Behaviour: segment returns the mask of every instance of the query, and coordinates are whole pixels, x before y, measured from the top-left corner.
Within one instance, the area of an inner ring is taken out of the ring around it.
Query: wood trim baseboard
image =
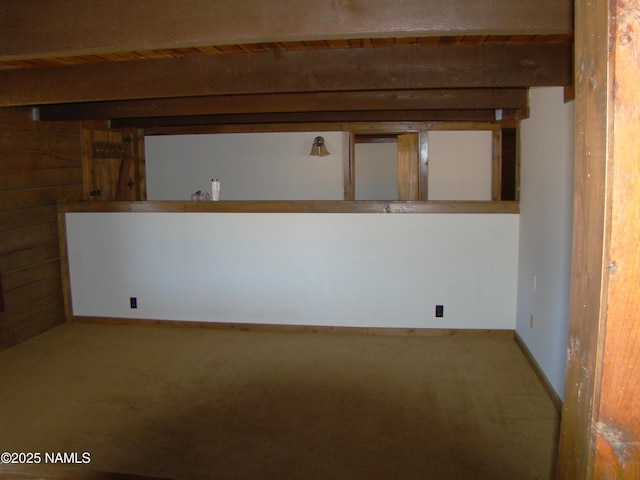
[[[67,238],[66,219],[65,214],[59,210],[57,212],[57,225],[59,248],[59,252],[61,275],[63,301],[65,316],[65,320],[68,321],[72,319],[72,300],[70,274],[68,250]]]
[[[370,327],[323,326],[305,325],[238,323],[191,321],[106,317],[74,316],[71,321],[78,323],[133,326],[155,326],[220,330],[308,333],[345,333],[366,336],[444,336],[481,335],[505,337],[513,337],[514,331],[509,329],[456,329],[420,328]]]
[[[513,331],[513,336],[516,343],[539,379],[547,392],[554,406],[559,413],[562,413],[563,404],[562,400],[558,395],[532,354],[517,331]]]

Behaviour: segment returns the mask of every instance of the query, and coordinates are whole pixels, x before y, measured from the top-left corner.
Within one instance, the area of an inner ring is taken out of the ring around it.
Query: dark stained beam
[[[496,111],[491,109],[485,110],[421,110],[399,111],[368,111],[269,113],[189,116],[177,117],[157,117],[122,119],[111,120],[111,128],[153,128],[191,126],[224,125],[238,125],[277,124],[367,122],[490,122],[496,121]],[[517,111],[511,109],[502,111],[502,120],[515,118]]]
[[[231,133],[256,133],[279,132],[290,132],[347,131],[350,124],[338,122],[336,123],[331,122],[329,123],[287,123],[265,124],[243,124],[221,125],[210,125],[151,127],[144,129],[144,136],[165,135],[181,135],[204,134]]]
[[[528,89],[521,88],[494,89],[490,88],[470,89],[437,89],[382,91],[361,91],[275,94],[231,95],[120,101],[94,102],[71,104],[45,105],[40,108],[40,119],[44,121],[53,120],[95,120],[128,118],[235,114],[316,111],[314,112],[384,110],[491,109],[522,109],[528,107]]]
[[[330,131],[340,131],[344,132],[355,131],[378,133],[418,131],[430,130],[440,123],[450,121],[444,119],[430,122],[415,122],[403,121],[374,123],[370,122],[329,122],[307,123],[285,123],[251,124],[200,125],[165,127],[152,127],[145,129],[145,136],[160,135],[178,135],[201,134],[230,133],[255,133],[278,132],[307,132]],[[487,123],[479,119],[478,122],[469,121],[475,123]],[[503,122],[503,126],[510,122]]]
[[[7,106],[186,96],[251,94],[266,93],[443,88],[507,88],[537,86],[564,86],[572,83],[572,46],[570,42],[553,43],[533,42],[529,43],[489,43],[478,45],[425,46],[272,52],[241,55],[206,55],[122,62],[109,62],[71,66],[8,70],[0,71],[0,106]]]
[[[159,0],[152,3],[142,0],[89,0],[81,2],[74,0],[27,0],[13,1],[3,0],[0,4],[0,60],[22,60],[27,59],[205,46],[357,38],[381,38],[449,35],[519,35],[570,34],[573,30],[573,2],[569,0],[494,0],[488,3],[469,0],[415,0],[362,2],[345,0],[327,2],[323,0],[291,1],[247,0]]]

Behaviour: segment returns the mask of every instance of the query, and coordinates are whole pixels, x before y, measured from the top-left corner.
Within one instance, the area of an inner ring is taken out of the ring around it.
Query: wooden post
[[[502,198],[502,129],[498,130],[494,130],[492,134],[492,201],[500,201]]]
[[[576,152],[573,256],[570,323],[566,388],[560,442],[558,478],[565,480],[582,479],[640,479],[640,328],[640,163],[638,159],[640,123],[640,82],[640,9],[633,0],[578,0],[576,5]]]
[[[398,170],[397,181],[398,200],[407,200],[411,201],[418,200],[420,188],[419,181],[420,177],[419,173],[420,171],[418,145],[418,133],[408,133],[397,135],[397,166]]]

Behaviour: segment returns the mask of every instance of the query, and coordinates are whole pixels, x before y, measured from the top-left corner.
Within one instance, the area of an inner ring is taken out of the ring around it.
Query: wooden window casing
[[[503,128],[498,124],[476,123],[438,123],[432,124],[413,125],[405,130],[399,129],[392,131],[386,130],[383,125],[377,127],[373,125],[366,130],[350,131],[348,154],[345,158],[344,201],[355,201],[355,180],[357,175],[355,165],[355,143],[363,143],[398,142],[398,201],[420,201],[429,202],[428,189],[428,167],[429,149],[427,136],[429,131],[480,131],[484,130],[492,132],[492,171],[491,202],[518,202],[519,156],[517,152],[517,127],[505,129],[508,143],[503,143]],[[452,205],[458,201],[451,201]]]

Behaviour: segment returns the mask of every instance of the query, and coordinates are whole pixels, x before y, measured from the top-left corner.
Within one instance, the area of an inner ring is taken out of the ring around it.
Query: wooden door
[[[146,187],[144,167],[144,138],[142,132],[134,129],[128,131],[114,130],[103,128],[83,128],[83,161],[85,196],[86,201],[129,201],[146,200]]]

